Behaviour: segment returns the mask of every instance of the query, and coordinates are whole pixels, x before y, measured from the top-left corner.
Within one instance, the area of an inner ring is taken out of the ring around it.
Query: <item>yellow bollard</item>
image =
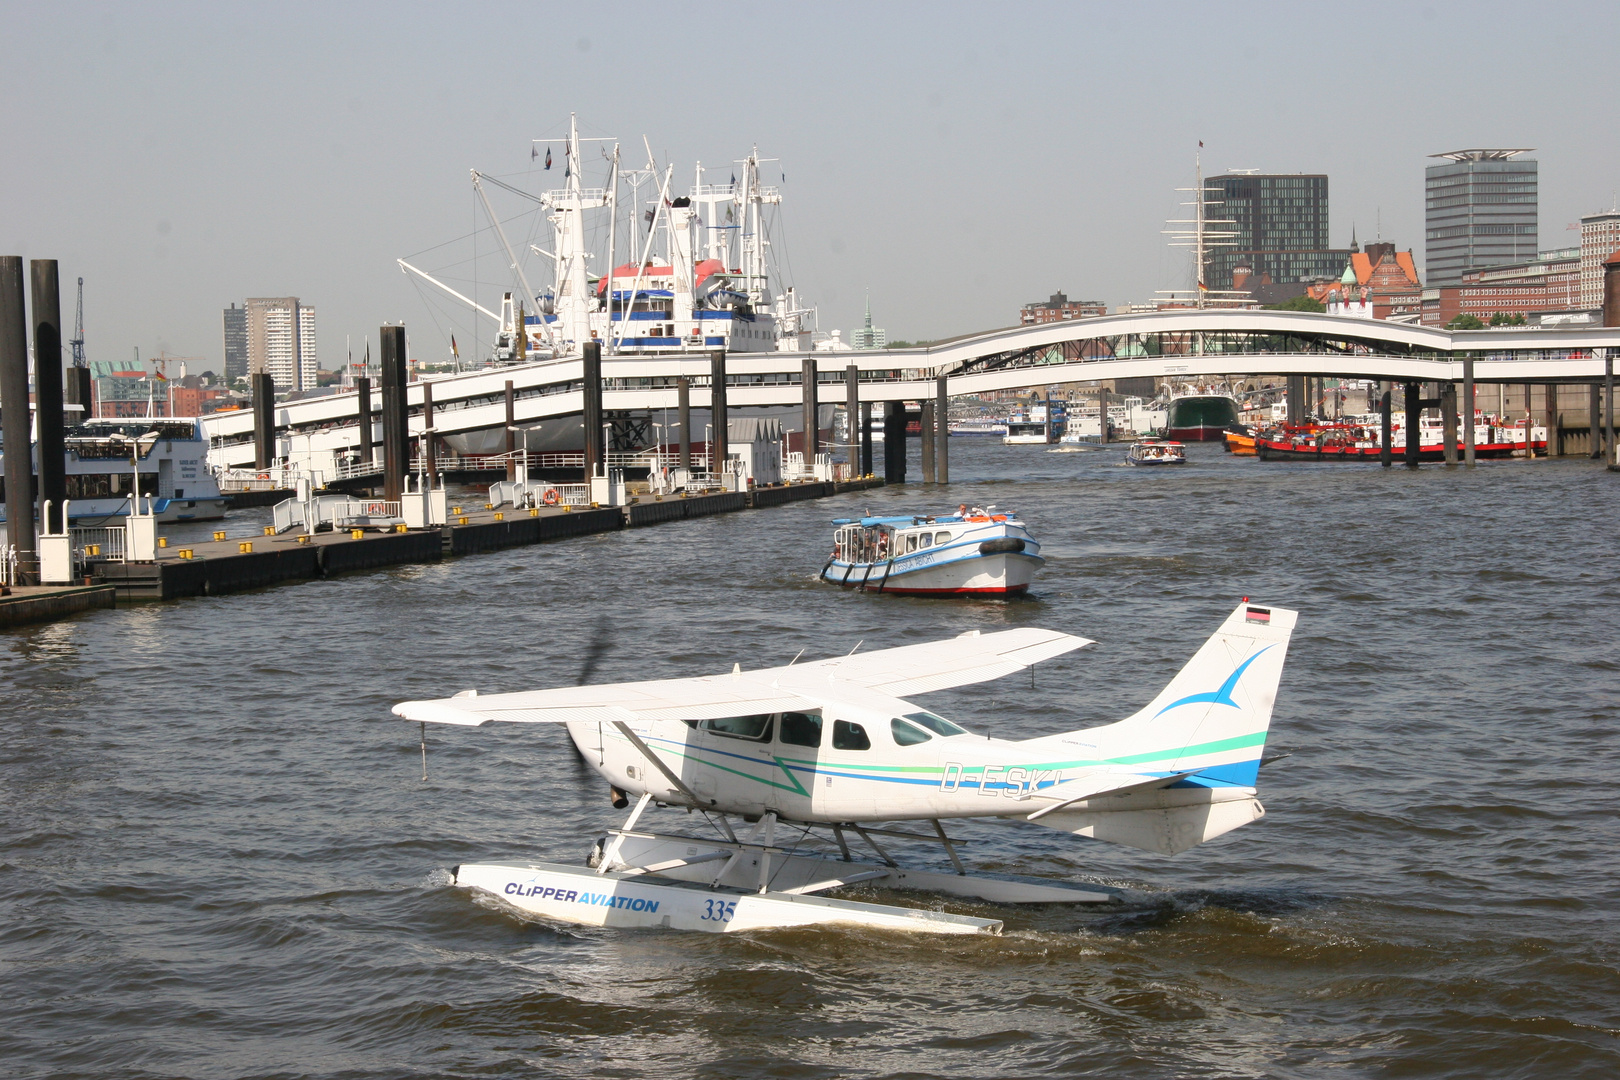
[[[592,509],[599,509],[599,504],[595,501],[591,501],[590,505]]]
[[[403,523],[396,523],[393,530],[397,533],[406,533],[408,530],[408,526]]]
[[[531,518],[536,518],[539,516],[540,512],[538,508],[530,508],[528,512]]]
[[[572,509],[571,505],[565,504],[562,507],[562,511],[565,513],[571,513]]]
[[[351,539],[358,540],[363,538],[364,534],[364,530],[359,528],[354,528],[350,530]]]
[[[454,506],[456,507],[452,507],[450,512],[455,515],[459,515],[463,514],[463,508],[459,506]]]
[[[464,526],[469,523],[468,517],[464,516],[459,516],[457,519],[457,523]]]
[[[217,542],[222,542],[226,540],[226,534],[224,530],[219,530],[213,532],[213,539]]]
[[[275,526],[263,526],[263,534],[267,536],[275,536]],[[222,538],[223,538],[223,534],[217,534]]]
[[[494,515],[494,520],[498,522],[500,521],[504,521],[504,513],[497,511]]]
[[[242,541],[238,543],[239,553],[251,553],[253,549],[252,541]]]
[[[189,548],[183,548],[178,551],[179,558],[184,559],[189,559],[193,558],[193,550]]]
[[[484,505],[484,509],[489,510],[495,509],[494,508],[493,504],[486,502]]]
[[[308,544],[310,541],[310,536],[307,534],[301,534],[296,538],[298,544]]]
[[[168,537],[159,537],[157,540],[157,546],[160,548],[168,548]]]
[[[99,557],[101,553],[101,544],[89,544],[84,548],[86,556],[95,557]]]

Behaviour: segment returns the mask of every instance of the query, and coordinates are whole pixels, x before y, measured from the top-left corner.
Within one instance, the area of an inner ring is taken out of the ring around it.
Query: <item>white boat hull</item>
[[[997,553],[956,558],[943,562],[906,567],[900,559],[891,569],[885,564],[852,564],[834,560],[823,574],[825,579],[841,585],[904,595],[1013,595],[1025,592],[1045,560],[1039,556],[1022,553]],[[926,552],[906,559],[926,559]]]

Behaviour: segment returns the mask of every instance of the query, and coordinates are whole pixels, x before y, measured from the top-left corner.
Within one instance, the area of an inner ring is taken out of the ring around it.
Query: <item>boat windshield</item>
[[[905,718],[936,734],[947,737],[967,733],[965,729],[938,715],[925,711],[904,714]]]

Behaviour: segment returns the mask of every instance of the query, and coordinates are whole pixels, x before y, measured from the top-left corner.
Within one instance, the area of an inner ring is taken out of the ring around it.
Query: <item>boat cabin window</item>
[[[925,533],[920,535],[919,547],[925,549],[931,547],[933,543],[933,536],[929,533]]]
[[[747,716],[705,719],[698,725],[699,729],[721,736],[759,741],[769,741],[771,734],[771,713]]]
[[[871,745],[870,739],[861,724],[840,720],[834,721],[832,745],[835,749],[864,751],[870,749]]]
[[[967,733],[963,728],[942,717],[927,711],[921,711],[905,714],[905,718],[930,731],[941,736],[947,737]]]
[[[820,715],[809,713],[786,712],[781,714],[779,728],[779,741],[783,744],[816,748],[820,745],[822,726],[822,719]]]
[[[896,717],[890,720],[891,733],[897,745],[902,746],[916,745],[931,740],[932,736],[918,727],[900,718]]]
[[[951,537],[951,533],[947,531],[942,531],[935,534],[934,541],[937,545],[943,545],[949,543]]]
[[[916,551],[918,547],[918,538],[916,534],[912,534],[907,537],[907,546],[906,551],[911,552]]]

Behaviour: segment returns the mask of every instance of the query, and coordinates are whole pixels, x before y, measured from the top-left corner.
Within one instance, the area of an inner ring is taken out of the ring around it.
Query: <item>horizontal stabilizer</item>
[[[1055,799],[1052,803],[1028,815],[1026,820],[1034,821],[1078,803],[1102,796],[1122,796],[1169,786],[1188,777],[1192,773],[1180,773],[1165,775],[1150,775],[1127,773],[1095,773],[1040,791],[1039,796]]]

